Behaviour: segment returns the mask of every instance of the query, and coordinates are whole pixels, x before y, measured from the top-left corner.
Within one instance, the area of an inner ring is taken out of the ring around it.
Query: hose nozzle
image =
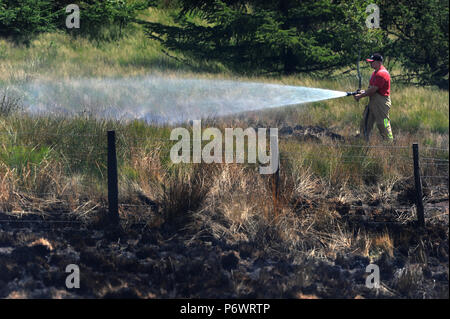
[[[361,90],[359,89],[355,90],[357,91],[351,92],[347,92],[347,96],[352,96],[360,93]]]

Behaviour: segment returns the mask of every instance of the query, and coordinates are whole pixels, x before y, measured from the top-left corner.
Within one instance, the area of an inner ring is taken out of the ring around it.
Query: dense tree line
[[[355,62],[359,47],[366,53],[380,45],[381,33],[374,30],[365,32],[364,1],[349,1],[335,2],[327,0],[254,0],[242,1],[236,0],[210,1],[186,0],[181,2],[181,9],[177,19],[178,26],[169,26],[156,23],[146,23],[149,36],[160,41],[169,49],[181,51],[192,58],[217,60],[236,70],[256,70],[269,73],[288,73],[327,70],[341,67]],[[207,21],[207,25],[199,25],[188,19],[191,14],[197,14]]]
[[[449,4],[447,0],[266,0],[178,0],[180,9],[176,18],[177,26],[155,23],[145,23],[148,36],[159,41],[169,49],[180,52],[193,59],[218,61],[237,71],[251,71],[288,74],[296,72],[327,71],[353,65],[359,52],[362,58],[375,51],[381,52],[392,61],[397,61],[404,67],[405,73],[400,80],[415,81],[427,85],[437,85],[442,88],[448,88],[449,51],[448,42]],[[380,19],[379,28],[368,28],[366,24],[370,11],[366,13],[366,8],[374,2],[379,6]],[[204,23],[193,22],[192,15],[202,16]]]
[[[400,62],[407,72],[403,77],[406,81],[412,78],[419,79],[421,84],[434,84],[448,89],[449,84],[448,80],[449,66],[449,0],[383,0],[379,5],[384,8],[382,15],[381,27],[384,33],[389,36],[384,46],[384,50],[387,55],[394,57]]]
[[[37,33],[48,32],[59,30],[69,32],[75,36],[81,35],[86,36],[92,39],[113,40],[118,38],[122,35],[122,31],[130,22],[134,20],[138,11],[148,7],[148,1],[103,0],[105,1],[87,0],[78,1],[70,0],[0,0],[0,36],[12,39],[17,42],[21,42],[28,43]],[[74,4],[78,5],[80,12],[80,29],[70,29],[66,27],[66,18],[70,13],[66,13],[66,7],[70,4]]]
[[[250,72],[270,74],[287,74],[313,71],[327,73],[334,69],[352,66],[359,55],[363,57],[375,51],[381,52],[392,61],[398,61],[404,68],[403,80],[436,85],[448,89],[448,68],[449,60],[448,41],[449,5],[448,0],[304,0],[106,0],[102,1],[86,0],[75,2],[80,6],[81,29],[73,30],[65,28],[66,13],[64,8],[74,0],[0,0],[0,36],[27,43],[38,33],[58,30],[99,40],[114,40],[123,35],[124,28],[133,21],[142,23],[148,36],[161,42],[166,48],[181,53],[189,59],[205,61],[216,61],[237,72]],[[175,9],[175,24],[138,21],[136,17],[139,11],[152,6],[163,6]],[[366,21],[369,14],[365,9],[374,1],[380,9],[380,28],[367,28]]]

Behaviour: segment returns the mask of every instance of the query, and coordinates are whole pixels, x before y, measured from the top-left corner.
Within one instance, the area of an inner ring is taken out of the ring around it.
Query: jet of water
[[[165,123],[171,124],[198,119],[216,117],[250,111],[318,101],[346,96],[346,92],[296,86],[221,80],[190,79],[185,78],[154,76],[144,76],[146,77],[97,79],[76,79],[60,81],[37,80],[32,82],[13,86],[13,89],[21,94],[24,105],[26,111],[32,114],[62,114],[67,116],[87,113],[96,117],[118,119],[143,119],[150,122]]]

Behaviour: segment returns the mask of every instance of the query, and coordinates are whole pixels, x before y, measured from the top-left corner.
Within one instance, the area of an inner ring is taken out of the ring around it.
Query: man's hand
[[[377,86],[368,86],[370,87],[366,90],[368,91],[361,90],[361,93],[354,96],[355,100],[358,101],[362,98],[367,96],[371,97],[372,96],[377,92],[378,88]]]
[[[362,95],[366,93],[365,92],[364,90],[361,90],[359,94],[354,95],[355,100],[358,101],[363,97],[366,95]]]

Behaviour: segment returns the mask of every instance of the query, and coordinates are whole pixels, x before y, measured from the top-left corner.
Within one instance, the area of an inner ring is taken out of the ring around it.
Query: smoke
[[[173,124],[190,120],[215,117],[269,108],[312,102],[345,96],[345,92],[295,86],[222,80],[211,80],[153,76],[146,77],[97,79],[76,79],[60,81],[39,80],[19,85],[13,86],[12,89],[21,95],[25,110],[32,114],[51,114],[67,116],[85,114],[101,118],[126,120],[131,119],[143,119],[148,122],[165,123]]]

